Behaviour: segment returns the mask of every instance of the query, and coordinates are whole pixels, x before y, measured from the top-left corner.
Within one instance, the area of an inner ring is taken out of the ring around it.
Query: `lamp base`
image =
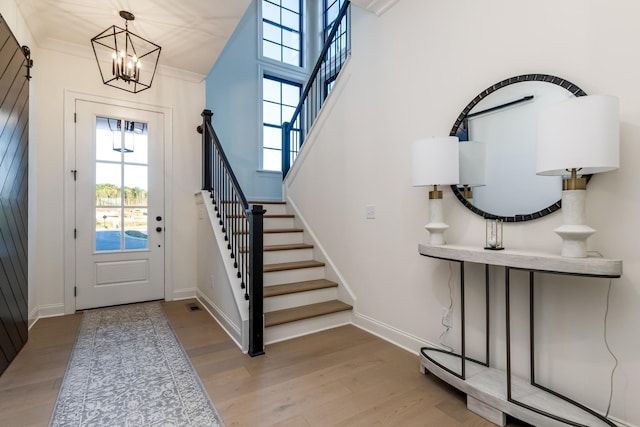
[[[430,232],[429,241],[429,245],[443,245],[446,243],[444,237],[444,233],[449,226],[444,223],[441,222],[437,223],[429,223],[424,227]]]
[[[560,236],[563,240],[561,255],[565,257],[576,258],[583,258],[587,257],[587,238],[596,232],[596,230],[586,225],[564,225],[555,229],[554,232]]]
[[[430,233],[430,237],[429,244],[434,245],[445,245],[444,233],[449,226],[444,222],[442,193],[440,191],[439,197],[431,198],[431,193],[435,193],[430,191],[429,210],[430,215],[429,218],[430,222],[425,227]]]
[[[565,257],[576,258],[583,258],[587,257],[587,238],[594,234],[596,230],[584,224],[585,212],[585,199],[586,191],[581,188],[576,190],[564,190],[562,193],[562,208],[564,224],[553,231],[563,239],[561,255]]]

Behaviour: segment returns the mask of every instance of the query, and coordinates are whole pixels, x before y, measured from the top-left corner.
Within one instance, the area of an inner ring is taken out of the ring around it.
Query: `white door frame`
[[[173,149],[172,112],[171,108],[133,102],[82,93],[69,90],[64,91],[64,169],[63,173],[64,185],[64,307],[64,314],[73,314],[76,310],[76,303],[74,294],[76,265],[75,243],[74,238],[76,203],[75,184],[72,171],[76,169],[75,158],[76,128],[74,118],[76,100],[80,100],[154,112],[162,114],[164,130],[164,178],[165,182],[164,215],[165,240],[164,245],[165,252],[164,267],[165,300],[173,300],[173,265],[172,260],[173,234],[173,201],[172,194],[173,184],[170,178],[173,174],[172,149]]]

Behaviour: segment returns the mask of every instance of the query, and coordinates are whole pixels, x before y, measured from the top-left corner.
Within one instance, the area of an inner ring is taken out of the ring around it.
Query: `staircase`
[[[261,202],[255,201],[250,204],[261,204],[266,211],[264,218],[264,264],[263,268],[264,298],[265,343],[271,343],[314,332],[350,323],[352,306],[338,299],[338,284],[325,278],[325,264],[314,259],[314,246],[304,242],[304,229],[295,227],[295,216],[287,213],[286,202]]]

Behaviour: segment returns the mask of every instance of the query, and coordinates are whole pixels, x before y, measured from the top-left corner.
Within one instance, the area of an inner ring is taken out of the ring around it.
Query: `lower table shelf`
[[[421,369],[423,373],[427,371],[467,394],[469,409],[499,425],[504,425],[504,416],[500,422],[502,414],[507,414],[532,425],[553,427],[569,425],[525,408],[507,400],[506,372],[494,368],[485,366],[470,360],[466,360],[466,379],[462,379],[452,374],[442,367],[458,373],[461,369],[461,359],[459,355],[444,352],[434,349],[424,348],[421,352]],[[512,397],[525,404],[560,416],[577,424],[592,427],[606,427],[610,425],[578,407],[539,388],[531,385],[528,381],[512,376]]]

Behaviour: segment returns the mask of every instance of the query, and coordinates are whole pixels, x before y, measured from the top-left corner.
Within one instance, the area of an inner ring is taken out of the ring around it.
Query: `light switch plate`
[[[369,219],[375,219],[376,217],[376,205],[367,205],[366,208],[366,218]]]

